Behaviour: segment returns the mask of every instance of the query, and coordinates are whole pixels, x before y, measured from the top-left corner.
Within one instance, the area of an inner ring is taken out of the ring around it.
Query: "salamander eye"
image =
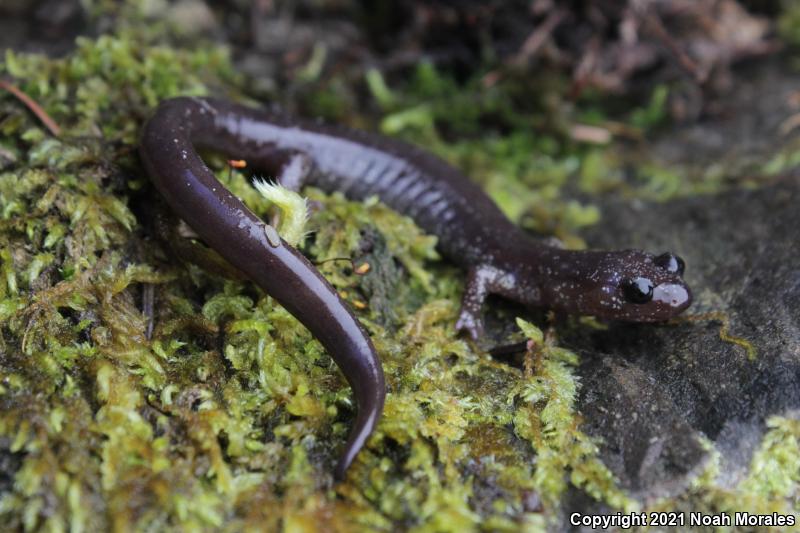
[[[683,276],[685,268],[685,262],[678,256],[668,252],[666,252],[654,258],[654,264],[662,268],[668,272],[678,274],[679,276]]]
[[[641,277],[633,279],[625,280],[622,285],[625,298],[631,303],[640,304],[649,303],[652,299],[654,290],[654,286],[651,280]]]

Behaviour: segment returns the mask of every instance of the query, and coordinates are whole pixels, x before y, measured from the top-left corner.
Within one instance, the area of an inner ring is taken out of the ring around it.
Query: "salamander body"
[[[691,304],[691,292],[683,280],[684,262],[672,253],[654,255],[638,250],[610,251],[575,251],[549,246],[523,232],[507,218],[476,184],[439,158],[413,145],[360,131],[293,118],[216,99],[180,97],[162,103],[144,129],[141,146],[142,161],[158,189],[172,207],[207,244],[253,280],[309,328],[331,354],[354,389],[359,414],[336,473],[341,476],[373,428],[384,404],[384,378],[373,346],[353,315],[315,268],[292,247],[277,237],[273,229],[255,216],[215,179],[196,151],[204,148],[247,161],[249,166],[278,176],[282,185],[297,190],[307,183],[357,200],[376,195],[389,206],[411,217],[426,231],[437,236],[441,252],[467,270],[467,283],[456,328],[477,339],[482,333],[481,307],[489,294],[497,294],[530,306],[544,307],[563,313],[592,315],[605,319],[645,322],[665,321],[684,311]]]

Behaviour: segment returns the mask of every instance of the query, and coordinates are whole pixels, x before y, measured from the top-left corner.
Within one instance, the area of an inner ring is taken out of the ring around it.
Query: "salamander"
[[[213,98],[179,97],[162,102],[143,130],[140,151],[144,166],[168,204],[205,242],[277,300],[318,338],[344,373],[355,393],[358,415],[336,473],[340,478],[371,432],[381,412],[385,394],[384,377],[372,343],[349,309],[311,264],[219,183],[197,153],[197,149],[216,151],[235,159],[245,159],[251,167],[276,175],[283,186],[296,190],[307,184],[357,200],[376,195],[387,205],[413,219],[423,230],[438,237],[438,245],[443,254],[467,270],[467,280],[456,328],[477,340],[483,333],[481,310],[487,295],[496,294],[529,306],[548,308],[560,313],[590,315],[603,319],[643,322],[665,321],[684,311],[692,301],[691,291],[683,279],[685,261],[670,252],[655,255],[638,250],[608,251],[575,251],[545,244],[514,225],[475,183],[438,157],[409,143],[321,122],[305,121],[264,109],[256,109]]]

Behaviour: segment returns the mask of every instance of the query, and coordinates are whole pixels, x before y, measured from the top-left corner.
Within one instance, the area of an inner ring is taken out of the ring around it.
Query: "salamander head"
[[[554,308],[562,308],[567,311],[606,319],[639,322],[653,322],[664,321],[676,316],[688,308],[692,300],[691,292],[683,279],[684,263],[681,258],[671,253],[666,253],[656,256],[636,249],[614,252],[583,252],[579,259],[575,259],[578,269],[565,279],[546,289],[545,297]]]
[[[593,291],[595,312],[591,313],[602,318],[641,322],[654,322],[667,320],[681,313],[688,308],[692,300],[691,292],[683,279],[685,264],[679,256],[667,252],[657,256],[636,250],[629,250],[608,254],[603,266],[605,282]]]

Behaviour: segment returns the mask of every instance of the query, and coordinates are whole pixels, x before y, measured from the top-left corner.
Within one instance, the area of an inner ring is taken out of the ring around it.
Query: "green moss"
[[[800,142],[796,142],[790,144],[782,150],[775,154],[763,165],[762,172],[768,176],[779,176],[791,170],[800,166]]]
[[[796,46],[800,45],[800,4],[795,0],[782,0],[783,11],[778,19],[778,31],[783,39]]]
[[[528,379],[520,383],[514,395],[525,402],[517,407],[514,417],[515,431],[523,438],[529,441],[537,453],[537,467],[533,477],[534,485],[547,503],[555,507],[569,484],[579,487],[596,499],[604,501],[611,507],[631,512],[639,506],[618,487],[613,475],[599,459],[597,444],[589,437],[579,430],[579,416],[575,409],[578,382],[573,370],[578,361],[577,355],[547,342],[542,332],[530,323],[517,319],[518,324],[530,341],[526,363]]]
[[[733,520],[735,513],[745,511],[751,514],[794,514],[796,522],[800,517],[797,512],[798,487],[800,487],[800,422],[789,418],[775,416],[767,420],[768,429],[759,447],[752,456],[748,470],[733,480],[721,476],[721,456],[707,440],[705,446],[709,452],[709,459],[704,468],[687,491],[673,498],[667,498],[648,506],[647,512],[668,511],[696,512],[707,514],[727,513]],[[754,531],[748,527],[739,527],[698,528],[699,531]],[[763,527],[757,531],[785,531],[780,527]]]
[[[776,500],[776,504],[781,506],[782,500],[796,495],[796,490],[800,480],[800,421],[782,417],[772,417],[766,422],[769,429],[762,442],[760,447],[753,457],[749,474],[743,482],[742,487],[749,492],[759,495],[768,500]]]
[[[659,85],[654,90],[647,105],[632,111],[630,118],[631,125],[642,130],[649,130],[663,123],[667,118],[667,101],[669,94],[669,90],[667,86],[663,85]]]

